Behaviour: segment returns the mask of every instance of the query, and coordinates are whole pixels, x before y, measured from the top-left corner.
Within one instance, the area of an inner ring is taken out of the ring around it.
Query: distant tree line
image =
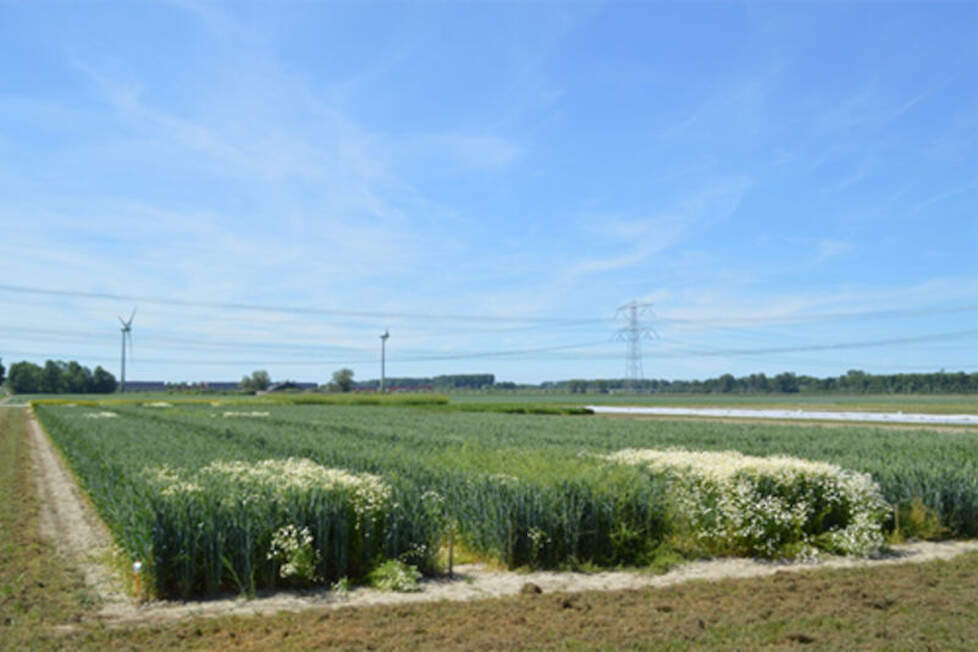
[[[388,388],[428,390],[442,391],[456,389],[483,389],[492,388],[495,384],[495,374],[456,374],[454,375],[442,375],[431,377],[391,377],[385,378],[385,386]],[[355,389],[379,389],[379,379],[354,383]]]
[[[47,360],[43,367],[33,363],[25,361],[11,364],[7,379],[8,387],[15,393],[49,393],[53,394],[70,393],[111,393],[116,390],[117,382],[114,376],[100,366],[95,367],[94,372],[75,361],[70,362]]]
[[[770,377],[762,373],[739,377],[728,374],[704,380],[675,380],[653,379],[637,381],[634,386],[637,391],[658,393],[687,394],[729,393],[733,394],[800,393],[878,394],[889,393],[969,394],[978,392],[978,373],[946,372],[903,374],[871,374],[858,370],[850,370],[844,375],[821,378],[785,372]],[[626,379],[573,379],[541,383],[541,388],[574,393],[606,393],[633,389],[633,385]]]

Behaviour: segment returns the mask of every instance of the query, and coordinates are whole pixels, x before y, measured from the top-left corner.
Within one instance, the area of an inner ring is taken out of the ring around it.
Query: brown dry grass
[[[354,608],[250,618],[234,617],[153,625],[129,630],[100,629],[90,626],[66,635],[48,634],[36,641],[44,646],[167,648],[283,648],[377,649],[650,648],[687,649],[691,648],[928,649],[973,649],[978,642],[978,554],[971,553],[950,561],[866,569],[785,573],[762,579],[696,583],[667,589],[568,594],[541,594],[467,603],[450,602],[396,607]]]

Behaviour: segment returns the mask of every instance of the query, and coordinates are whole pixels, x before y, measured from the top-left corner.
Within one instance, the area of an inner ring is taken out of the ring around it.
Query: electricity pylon
[[[651,327],[644,323],[643,319],[653,316],[651,309],[652,303],[640,303],[634,300],[618,308],[615,318],[625,320],[626,325],[619,329],[617,338],[626,341],[626,387],[632,391],[638,391],[640,383],[643,378],[641,339],[651,339],[655,332]]]

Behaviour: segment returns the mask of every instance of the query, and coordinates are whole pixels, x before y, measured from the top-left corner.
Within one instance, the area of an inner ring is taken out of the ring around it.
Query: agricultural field
[[[161,620],[148,617],[144,607],[135,609],[141,619],[122,626],[101,620],[100,598],[39,530],[39,514],[45,510],[34,477],[44,467],[32,464],[24,409],[0,410],[0,649],[270,649],[539,649],[543,648],[778,649],[930,648],[971,650],[978,639],[978,624],[971,608],[978,600],[978,552],[961,554],[949,560],[831,570],[779,571],[766,577],[690,582],[669,586],[616,591],[552,592],[464,602],[439,602],[385,606],[323,606],[251,616],[224,614]]]
[[[149,590],[161,598],[206,595],[229,589],[252,594],[257,588],[361,580],[386,560],[398,560],[431,575],[442,569],[445,545],[514,568],[594,568],[653,564],[660,555],[750,554],[776,557],[834,552],[865,553],[887,536],[978,537],[978,439],[973,431],[886,430],[862,426],[821,427],[602,418],[578,415],[535,415],[458,411],[443,405],[412,406],[286,405],[268,402],[176,403],[149,401],[144,404],[36,405],[36,414],[89,493],[128,558],[142,561]],[[749,537],[739,536],[747,522],[763,524]],[[702,452],[691,463],[674,449]],[[768,511],[747,509],[756,502]]]

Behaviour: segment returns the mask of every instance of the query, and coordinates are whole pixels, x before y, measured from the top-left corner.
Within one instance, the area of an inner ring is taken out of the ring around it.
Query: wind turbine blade
[[[118,317],[118,318],[123,327],[126,327],[127,325],[125,321],[123,320],[121,316]]]
[[[134,307],[132,311],[129,319],[127,323],[127,324],[131,325],[132,322],[136,313],[136,307]]]

